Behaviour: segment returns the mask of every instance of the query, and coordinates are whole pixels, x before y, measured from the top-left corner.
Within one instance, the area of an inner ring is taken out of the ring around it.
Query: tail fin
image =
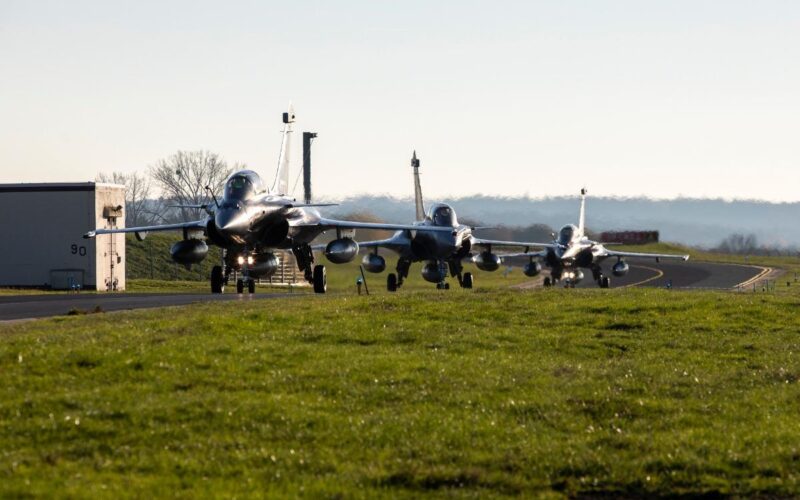
[[[585,235],[585,204],[587,191],[586,188],[581,188],[581,197],[579,218],[578,231],[581,237]]]
[[[291,139],[295,117],[293,106],[290,104],[287,112],[283,113],[283,120],[284,126],[282,134],[282,138],[281,147],[276,174],[271,191],[271,193],[279,195],[288,195],[289,187],[289,158]]]
[[[416,220],[420,221],[424,220],[425,216],[421,186],[419,175],[419,170],[420,162],[417,158],[415,150],[411,161],[411,165],[413,169],[415,196]]]

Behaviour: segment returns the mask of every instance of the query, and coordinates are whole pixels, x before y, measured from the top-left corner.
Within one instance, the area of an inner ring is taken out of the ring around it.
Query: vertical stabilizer
[[[585,207],[586,195],[587,191],[586,188],[581,188],[581,198],[580,205],[579,222],[578,227],[579,237],[583,237],[585,234]]]
[[[284,126],[282,136],[281,147],[276,174],[273,185],[271,189],[271,194],[282,195],[288,195],[289,187],[289,169],[291,136],[293,131],[293,125],[295,121],[295,113],[292,105],[290,104],[287,112],[283,113],[283,120]]]
[[[413,169],[415,197],[416,219],[418,221],[424,220],[425,216],[425,212],[423,203],[423,199],[419,174],[419,170],[420,162],[417,158],[415,150],[411,161],[411,165]]]

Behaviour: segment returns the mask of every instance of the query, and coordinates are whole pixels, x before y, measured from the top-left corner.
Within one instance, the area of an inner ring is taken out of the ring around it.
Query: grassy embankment
[[[283,300],[206,304],[165,311],[143,311],[55,319],[0,327],[0,451],[0,496],[52,495],[99,496],[322,495],[411,497],[430,492],[457,496],[539,494],[678,494],[799,495],[800,427],[797,420],[800,385],[799,299],[789,296],[631,289],[433,292],[361,297],[299,297]]]

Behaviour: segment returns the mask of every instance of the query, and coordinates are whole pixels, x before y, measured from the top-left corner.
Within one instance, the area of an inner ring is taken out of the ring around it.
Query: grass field
[[[606,291],[550,289],[524,292],[505,290],[422,292],[370,296],[299,296],[286,300],[204,304],[185,308],[72,317],[0,326],[0,496],[266,496],[414,497],[426,493],[450,496],[718,494],[788,496],[800,495],[800,377],[797,296],[627,289]]]

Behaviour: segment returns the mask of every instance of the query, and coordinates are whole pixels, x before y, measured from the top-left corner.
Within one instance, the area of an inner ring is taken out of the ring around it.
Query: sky
[[[280,144],[280,115],[291,101],[298,115],[296,145],[303,130],[319,133],[312,152],[314,193],[328,199],[368,193],[412,196],[409,160],[414,148],[422,160],[423,188],[427,198],[478,194],[537,197],[574,194],[584,185],[596,196],[701,197],[798,201],[800,193],[800,2],[723,0],[395,1],[89,1],[0,0],[0,182],[91,181],[98,172],[138,172],[180,150],[210,150],[262,173],[271,183]]]

